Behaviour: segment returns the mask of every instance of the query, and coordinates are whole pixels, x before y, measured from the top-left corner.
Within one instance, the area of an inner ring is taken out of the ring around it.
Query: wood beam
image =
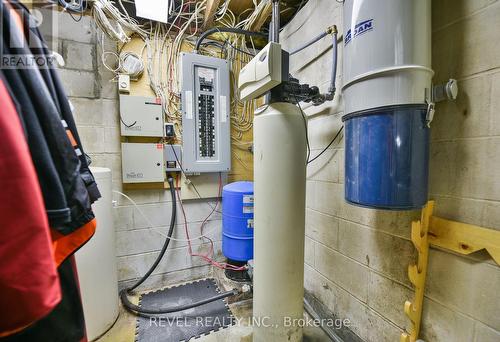
[[[204,22],[201,29],[205,30],[209,28],[213,25],[215,15],[218,8],[220,4],[221,0],[208,0],[206,6],[205,13]]]
[[[434,206],[434,201],[429,201],[426,206],[422,209],[421,219],[418,221],[413,221],[411,229],[411,239],[418,253],[417,263],[409,266],[408,271],[408,275],[411,282],[415,288],[415,297],[413,301],[406,301],[404,307],[404,311],[411,322],[410,330],[403,332],[400,338],[400,342],[416,342],[420,332],[425,286],[429,252],[429,234],[428,236],[430,218],[431,218]]]
[[[400,338],[400,342],[417,342],[421,326],[423,302],[424,296],[426,276],[430,245],[434,246],[463,255],[467,255],[483,249],[487,251],[496,263],[500,265],[500,231],[437,217],[432,215],[434,203],[434,201],[429,201],[422,211],[421,221],[412,222],[411,239],[418,253],[418,260],[416,264],[410,266],[408,272],[409,278],[411,282],[415,287],[415,297],[413,302],[406,301],[404,309],[405,313],[411,321],[411,326],[408,332],[405,331]]]
[[[486,228],[433,216],[430,221],[429,234],[429,241],[431,245],[446,249],[463,255],[467,255],[483,249],[487,251],[496,263],[500,265],[500,231]]]

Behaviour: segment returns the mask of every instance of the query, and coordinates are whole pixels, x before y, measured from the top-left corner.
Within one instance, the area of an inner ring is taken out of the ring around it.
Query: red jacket
[[[57,305],[61,298],[60,286],[54,258],[51,238],[42,195],[21,124],[16,109],[1,78],[0,81],[0,136],[2,140],[0,144],[0,305],[0,337],[16,332],[46,315]]]

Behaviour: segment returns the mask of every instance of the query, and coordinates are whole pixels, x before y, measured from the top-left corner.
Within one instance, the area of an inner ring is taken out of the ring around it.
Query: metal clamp
[[[428,127],[430,127],[430,123],[432,122],[435,112],[435,103],[433,102],[428,102],[427,112],[426,117],[426,122]]]

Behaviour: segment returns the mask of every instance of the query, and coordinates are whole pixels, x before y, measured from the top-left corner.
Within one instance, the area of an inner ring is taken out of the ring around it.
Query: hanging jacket
[[[52,245],[54,249],[53,262],[60,266],[57,268],[63,297],[50,313],[18,332],[0,339],[0,341],[54,341],[69,342],[86,340],[83,314],[73,253],[87,241],[94,234],[96,223],[90,205],[91,200],[89,195],[87,183],[81,173],[81,160],[78,154],[78,143],[75,138],[76,127],[70,128],[63,116],[55,85],[50,82],[49,73],[42,69],[30,68],[3,69],[7,80],[12,89],[12,93],[20,104],[19,111],[24,124],[32,158],[40,183],[44,185],[43,198],[51,228]],[[28,55],[32,53],[27,46],[22,44],[25,40],[24,33],[29,33],[29,29],[18,14],[5,9],[10,7],[10,3],[0,2],[2,17],[2,25],[3,35],[0,40],[2,56],[13,54]],[[17,243],[16,236],[12,236],[11,243]],[[45,184],[53,184],[56,191]],[[9,45],[13,40],[15,45]]]
[[[58,271],[62,295],[62,301],[47,315],[21,331],[3,338],[0,337],[0,342],[86,342],[85,322],[78,284],[78,279],[73,255],[59,266]]]
[[[6,76],[9,80],[17,76],[11,74],[19,74],[22,83],[15,82],[12,87],[25,89],[33,106],[45,139],[49,148],[53,163],[64,191],[64,198],[70,211],[70,217],[65,223],[51,221],[51,227],[57,230],[61,235],[68,235],[91,221],[94,217],[90,206],[91,202],[100,196],[90,171],[81,146],[67,98],[63,91],[55,69],[40,69],[31,67],[6,71]],[[12,48],[7,44],[3,44],[3,53],[7,54],[38,55],[49,54],[42,40],[35,38],[39,35],[29,34],[30,45],[24,44],[26,39],[21,30],[9,32],[13,20],[8,10],[3,12],[4,41],[14,41],[16,48]],[[22,15],[24,27],[24,32],[30,33],[29,19],[30,15],[26,8],[18,3],[12,2],[12,4]],[[54,192],[44,192],[47,208],[54,202],[64,202],[60,197],[54,198]],[[88,194],[91,189],[92,198]],[[30,112],[25,115],[30,117]],[[64,116],[61,114],[64,108]],[[39,183],[45,183],[42,179]],[[26,113],[23,109],[22,114]]]
[[[70,104],[59,75],[55,67],[40,69],[42,76],[56,106],[65,124],[66,129],[80,160],[80,174],[87,188],[91,204],[101,197],[94,178],[89,168],[89,161],[84,151],[76,126]],[[31,36],[32,41],[30,45],[31,52],[35,55],[43,55],[47,58],[50,58],[52,53],[48,48],[46,42],[37,25],[28,23],[32,17],[26,7],[18,1],[11,1],[12,6],[24,14],[25,26],[28,25],[31,31],[39,40],[34,40],[34,35]]]
[[[0,134],[2,141],[0,148],[0,213],[2,220],[0,227],[0,308],[0,337],[10,335],[22,329],[47,315],[61,301],[61,290],[52,251],[48,222],[44,208],[43,199],[22,126],[13,102],[4,84],[2,75],[0,79]]]
[[[90,201],[86,187],[80,175],[80,161],[71,142],[68,137],[59,112],[51,94],[46,86],[40,70],[34,67],[9,70],[21,76],[22,84],[28,92],[31,102],[36,110],[35,113],[38,118],[45,139],[49,148],[52,159],[63,188],[66,202],[70,210],[70,219],[65,223],[51,226],[63,234],[69,234],[77,228],[94,218],[90,206]],[[4,23],[4,42],[12,40],[15,47],[25,45],[25,38],[21,31],[12,30],[8,31],[9,26],[12,27],[11,11],[3,11]],[[12,48],[4,43],[4,54],[27,56],[31,55],[31,51],[25,47]]]

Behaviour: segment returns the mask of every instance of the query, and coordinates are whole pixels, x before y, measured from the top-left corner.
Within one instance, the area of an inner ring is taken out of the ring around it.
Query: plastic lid
[[[253,193],[253,182],[249,181],[237,181],[239,182],[234,182],[226,185],[223,187],[223,191],[233,192],[242,193]]]

